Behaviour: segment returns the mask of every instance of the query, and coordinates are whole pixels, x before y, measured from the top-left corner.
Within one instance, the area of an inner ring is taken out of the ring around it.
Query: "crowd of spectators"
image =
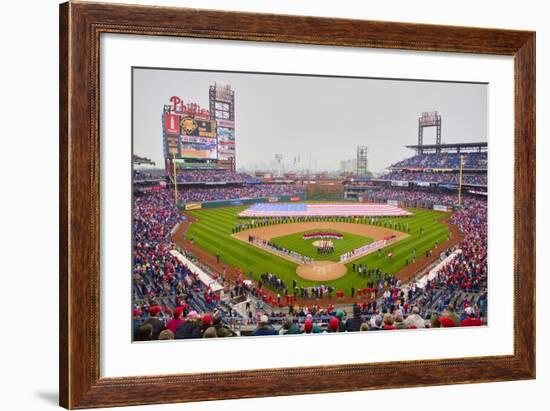
[[[328,285],[301,286],[294,280],[288,285],[274,273],[261,274],[258,284],[240,279],[226,289],[228,301],[240,296],[257,302],[256,310],[249,309],[246,323],[256,327],[245,334],[232,322],[240,317],[220,300],[220,295],[199,281],[198,276],[171,254],[170,230],[184,219],[173,204],[173,193],[168,188],[135,194],[133,206],[134,269],[133,274],[134,295],[133,316],[134,339],[138,341],[172,339],[227,337],[245,335],[315,334],[329,332],[370,331],[421,328],[430,328],[483,325],[487,307],[487,204],[485,200],[465,197],[461,208],[453,214],[452,221],[465,238],[456,246],[460,250],[421,288],[413,284],[403,284],[394,276],[377,271],[366,279],[365,287],[348,290],[355,302],[348,310],[331,305],[321,306],[324,296],[331,297],[338,291]],[[398,192],[400,197],[392,199],[417,201],[429,197],[434,203],[443,204],[456,201],[456,196],[441,194],[392,189],[392,193]],[[295,302],[299,298],[312,302],[300,306]],[[276,294],[265,292],[264,287],[271,289]],[[444,256],[451,255],[448,249]]]
[[[416,172],[394,171],[377,178],[381,180],[393,181],[424,182],[446,184],[459,184],[459,173],[424,172]],[[487,174],[462,174],[462,184],[487,186]]]
[[[452,254],[452,259],[441,267],[435,274],[434,278],[430,279],[423,288],[407,285],[403,286],[397,283],[385,289],[382,301],[382,306],[390,306],[397,301],[418,307],[420,312],[426,317],[430,315],[439,316],[449,305],[469,311],[474,310],[476,314],[486,317],[487,301],[487,204],[485,200],[466,198],[460,210],[454,213],[451,220],[457,227],[465,238],[455,247],[458,251]],[[443,257],[451,255],[450,250],[447,250]]]
[[[218,309],[221,314],[225,313],[219,303],[219,294],[215,293],[199,279],[198,275],[177,259],[170,251],[174,248],[170,241],[170,232],[179,223],[185,219],[174,205],[173,191],[166,189],[136,193],[133,205],[133,296],[134,336],[135,340],[162,339],[162,333],[168,327],[174,334],[176,320],[195,311],[203,312]],[[168,321],[169,312],[172,316],[172,322]]]
[[[173,193],[169,190],[156,190],[135,194],[133,206],[133,264],[134,298],[145,299],[144,308],[156,303],[155,298],[169,294],[174,291],[182,280],[186,280],[190,273],[169,251],[171,250],[169,236],[173,227],[185,219],[174,206]]]
[[[257,184],[261,182],[259,179],[253,177],[248,174],[224,169],[187,169],[179,168],[176,173],[176,178],[178,183],[238,183]]]
[[[471,199],[466,199],[462,208],[452,216],[451,220],[458,228],[465,237],[458,246],[461,252],[455,256],[453,260],[442,268],[433,282],[433,286],[442,286],[447,288],[478,292],[485,291],[487,284],[487,202]]]
[[[389,167],[392,168],[410,168],[433,169],[454,169],[458,170],[460,167],[460,157],[463,156],[463,169],[476,169],[487,170],[487,152],[474,152],[472,153],[445,153],[419,154],[396,163]]]
[[[200,186],[179,190],[178,194],[180,201],[187,202],[198,202],[222,200],[229,200],[249,198],[259,198],[283,195],[292,195],[303,194],[304,190],[293,184],[243,184],[239,185],[208,187]]]
[[[396,201],[408,207],[431,208],[435,205],[454,206],[457,202],[457,197],[456,193],[451,193],[447,194],[439,192],[432,192],[424,190],[394,187],[375,190],[366,190],[359,195],[366,201],[381,202],[385,202],[389,200]]]
[[[182,310],[176,309],[172,312],[167,312],[158,319],[159,308],[153,307],[148,317],[135,316],[136,341],[154,340],[212,338],[243,336],[262,336],[362,332],[433,328],[468,327],[485,325],[478,309],[468,305],[459,311],[451,303],[439,313],[434,313],[427,319],[422,316],[420,307],[395,304],[388,308],[375,309],[372,304],[353,304],[350,315],[344,310],[329,305],[325,308],[315,307],[311,309],[304,307],[297,313],[277,315],[260,314],[254,321],[255,327],[245,334],[224,324],[222,315],[218,311],[200,314],[194,311],[189,312],[186,316],[182,316]]]

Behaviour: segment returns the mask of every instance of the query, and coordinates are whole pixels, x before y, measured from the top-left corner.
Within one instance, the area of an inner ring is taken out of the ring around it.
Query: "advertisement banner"
[[[191,136],[183,135],[185,136],[181,136],[180,157],[184,158],[199,159],[217,159],[218,155],[217,150],[217,140],[214,138],[210,138]]]
[[[212,162],[212,163],[197,162],[181,160],[180,158],[180,160],[176,160],[176,164],[177,168],[196,168],[205,169],[216,168],[216,164]]]
[[[217,122],[218,126],[221,127],[233,129],[235,128],[235,125],[234,121],[222,119],[218,119]]]
[[[196,136],[203,137],[216,138],[216,120],[206,120],[198,119],[191,117],[183,117],[180,122],[182,135],[191,136]]]
[[[194,210],[203,208],[201,203],[186,203],[185,206],[185,210]]]
[[[168,147],[168,149],[167,149],[169,157],[179,156],[180,155],[180,151],[178,147]]]
[[[222,141],[234,141],[235,139],[235,130],[233,129],[222,127],[218,127],[217,130],[218,139]]]
[[[441,184],[437,185],[441,188],[444,188],[450,190],[456,190],[458,189],[458,185],[456,184]]]
[[[235,146],[235,143],[231,141],[219,141],[218,139],[218,144],[220,148],[221,149],[234,150]]]
[[[391,186],[400,187],[407,187],[409,186],[409,182],[405,181],[391,181]]]
[[[166,183],[162,183],[159,185],[154,186],[142,187],[141,186],[140,191],[155,191],[162,190],[166,189]]]
[[[167,135],[179,135],[180,133],[180,129],[179,116],[174,114],[166,113],[165,114],[165,124],[164,122],[165,127],[165,131]]]
[[[230,128],[222,127],[217,127],[218,145],[218,155],[219,159],[224,160],[229,160],[235,157],[235,130]]]
[[[216,139],[209,138],[205,137],[200,137],[194,136],[182,135],[181,138],[181,142],[183,143],[187,143],[208,144],[215,144],[216,140]]]
[[[425,187],[429,187],[430,185],[430,183],[428,182],[423,182],[419,181],[415,183],[417,184],[417,186]]]
[[[288,199],[292,202],[296,202],[301,200],[302,199],[298,196],[293,196]]]
[[[481,191],[472,190],[468,190],[468,193],[473,194],[482,195],[487,196],[488,194],[487,192]]]
[[[398,206],[398,201],[394,200],[387,200],[387,204],[393,206]]]
[[[223,145],[225,146],[220,146],[218,147],[218,151],[219,159],[222,160],[227,160],[235,157],[235,146],[233,145]]]
[[[179,156],[179,145],[176,141],[175,145],[173,142],[168,142],[167,145],[168,151],[176,154],[176,156]]]
[[[267,200],[270,203],[275,203],[279,201],[278,197],[268,197]]]
[[[449,208],[447,206],[443,205],[433,205],[433,210],[438,211],[448,212],[449,210]]]

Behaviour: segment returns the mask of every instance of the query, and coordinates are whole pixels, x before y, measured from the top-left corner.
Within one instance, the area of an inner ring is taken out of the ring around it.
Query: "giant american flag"
[[[289,217],[312,216],[325,216],[362,217],[409,216],[411,213],[396,206],[385,204],[353,203],[339,203],[329,204],[325,203],[319,204],[293,203],[256,203],[244,211],[239,214],[239,217],[253,217],[257,218],[266,217]]]

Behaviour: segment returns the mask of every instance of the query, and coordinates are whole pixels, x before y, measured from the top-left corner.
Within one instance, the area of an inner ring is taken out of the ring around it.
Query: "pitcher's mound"
[[[318,281],[328,281],[337,279],[345,275],[347,270],[345,265],[339,262],[327,261],[315,261],[310,264],[303,264],[298,266],[296,271],[299,276],[307,280]]]

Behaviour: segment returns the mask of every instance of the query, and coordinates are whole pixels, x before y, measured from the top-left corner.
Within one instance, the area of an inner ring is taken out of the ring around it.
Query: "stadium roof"
[[[416,149],[431,150],[440,149],[444,150],[449,149],[463,149],[461,148],[470,149],[487,149],[489,143],[485,142],[473,142],[471,143],[464,143],[444,144],[436,145],[438,144],[424,145],[407,145],[406,148]]]
[[[132,159],[133,163],[139,165],[144,164],[155,165],[155,162],[148,158],[142,157],[135,154],[133,154]]]

